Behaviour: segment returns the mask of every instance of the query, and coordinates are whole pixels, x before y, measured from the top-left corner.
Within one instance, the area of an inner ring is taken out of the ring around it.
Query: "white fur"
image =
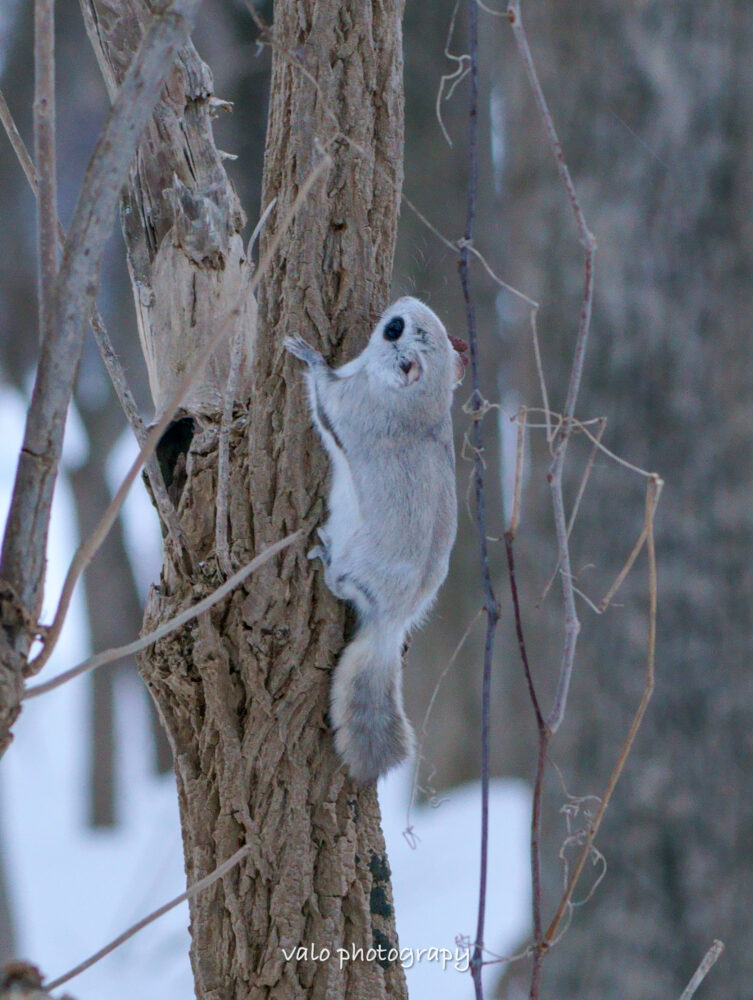
[[[372,780],[411,753],[413,737],[401,703],[401,650],[407,634],[424,617],[445,577],[456,530],[457,512],[450,408],[458,371],[458,357],[439,318],[418,299],[400,298],[381,317],[361,355],[336,370],[330,369],[320,354],[299,338],[288,339],[284,346],[308,365],[306,376],[313,419],[332,462],[333,477],[328,501],[329,519],[319,534],[322,542],[309,554],[324,561],[326,583],[335,595],[354,603],[359,615],[359,632],[340,657],[332,682],[331,714],[337,748],[355,779]],[[385,339],[385,328],[398,317],[405,326],[396,340]]]

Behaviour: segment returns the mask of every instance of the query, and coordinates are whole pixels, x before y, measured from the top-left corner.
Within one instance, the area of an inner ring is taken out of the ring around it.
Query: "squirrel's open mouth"
[[[417,358],[402,357],[398,363],[398,366],[404,377],[404,385],[410,385],[416,382],[420,377],[422,373],[422,368]]]

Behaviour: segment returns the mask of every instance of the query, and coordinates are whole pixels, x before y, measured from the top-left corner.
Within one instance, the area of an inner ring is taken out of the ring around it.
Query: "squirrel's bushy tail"
[[[353,640],[343,651],[335,669],[332,681],[330,708],[336,748],[352,777],[361,782],[373,781],[412,754],[414,743],[413,732],[404,712],[402,697],[401,669],[403,634],[376,620],[364,622]]]

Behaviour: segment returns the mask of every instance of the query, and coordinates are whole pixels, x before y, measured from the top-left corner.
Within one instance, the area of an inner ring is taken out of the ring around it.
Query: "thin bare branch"
[[[236,318],[242,305],[241,298],[246,294],[253,294],[260,280],[266,272],[287,229],[315,183],[332,164],[332,158],[324,153],[302,185],[294,202],[279,225],[257,269],[245,289],[239,293],[236,303],[216,329],[181,380],[173,398],[160,419],[151,429],[141,449],[94,532],[79,547],[66,575],[53,622],[45,632],[43,649],[29,665],[29,673],[35,674],[42,668],[49,658],[59,637],[77,581],[105,539],[130,488],[145,461],[154,451],[191,385],[200,374],[229,328],[231,321]]]
[[[648,532],[648,528],[644,520],[640,534],[625,564],[607,593],[600,602],[597,609],[600,614],[607,609],[632,567],[636,559],[640,553],[646,540]]]
[[[646,531],[646,542],[649,564],[649,621],[647,659],[644,688],[642,698],[598,808],[590,825],[580,854],[574,866],[565,891],[543,940],[543,948],[551,947],[563,917],[570,910],[572,896],[585,864],[618,781],[622,773],[654,690],[655,678],[655,657],[657,602],[657,582],[654,537],[654,518],[663,485],[661,478],[655,475],[650,479],[647,487],[645,519]]]
[[[568,442],[573,426],[575,410],[585,362],[585,355],[592,314],[596,241],[586,223],[535,67],[522,20],[519,0],[511,0],[507,8],[507,14],[551,148],[559,174],[568,196],[575,219],[579,241],[585,250],[585,280],[579,328],[577,334],[565,405],[563,422],[554,438],[554,456],[549,473],[558,548],[558,555],[565,610],[565,637],[555,700],[548,721],[550,732],[556,732],[564,717],[580,625],[575,604],[563,494],[562,477]]]
[[[511,538],[514,539],[520,519],[520,513],[525,446],[526,422],[526,408],[521,405],[516,419],[517,425],[516,452],[516,459],[512,509],[507,530]]]
[[[449,100],[457,87],[467,76],[470,70],[470,58],[468,54],[455,55],[450,51],[450,47],[459,8],[460,0],[456,0],[451,17],[444,49],[445,58],[455,63],[455,68],[452,73],[441,75],[435,103],[435,115],[443,135],[450,148],[453,144],[444,124],[441,109],[442,99]],[[449,91],[445,94],[445,85],[449,85]]]
[[[165,622],[155,630],[126,645],[106,650],[91,657],[47,682],[26,689],[23,696],[24,700],[44,694],[83,674],[123,658],[137,654],[208,610],[222,600],[252,573],[270,560],[278,553],[291,545],[302,536],[303,531],[299,530],[268,547],[238,571],[213,592],[193,606],[181,612]]]
[[[249,257],[252,257],[253,250],[264,226],[270,214],[274,208],[277,202],[276,196],[269,203],[260,217],[249,239],[247,250]]]
[[[545,378],[538,334],[537,315],[538,317],[538,307],[531,309],[531,325],[534,354],[537,372],[542,399],[542,405],[545,417],[547,434],[546,436],[547,444],[551,447],[553,440],[553,434],[551,424],[551,418],[547,386]]]
[[[723,941],[716,939],[713,942],[687,986],[681,995],[680,1000],[692,1000],[692,998],[701,984],[723,952],[725,947]]]
[[[5,532],[0,573],[13,589],[23,605],[36,616],[42,593],[49,515],[61,451],[65,421],[81,350],[84,331],[95,295],[100,262],[125,177],[138,142],[178,50],[187,37],[200,0],[177,0],[166,10],[157,14],[147,29],[110,112],[87,171],[67,239],[54,291],[58,318],[53,335],[43,341]],[[29,637],[18,635],[14,638],[24,646]]]
[[[38,193],[38,188],[35,167],[24,142],[18,130],[3,93],[0,89],[0,120],[15,152],[29,184],[36,197]]]
[[[576,609],[569,549],[562,485],[562,477],[565,439],[563,439],[563,447],[558,453],[560,457],[553,466],[550,472],[550,487],[552,495],[560,577],[562,586],[565,615],[565,636],[557,687],[553,706],[548,719],[548,727],[552,732],[556,732],[564,718],[574,662],[576,645],[581,626]]]
[[[599,435],[594,433],[589,429],[594,425],[599,427],[605,419],[604,417],[597,417],[586,420],[582,420],[573,418],[571,430],[582,432],[591,442],[595,444],[600,452],[620,466],[647,479],[656,474],[633,464],[617,455],[602,443]],[[547,429],[553,420],[556,430],[562,425],[565,419],[563,415],[551,412],[547,413],[541,408],[527,407],[527,414],[533,414],[540,413],[544,415],[545,423],[541,424],[532,422],[529,418],[527,425],[529,429]]]
[[[54,291],[58,265],[57,233],[56,132],[55,41],[54,0],[34,0],[34,41],[35,93],[33,111],[38,185],[37,212],[39,333],[40,343],[55,334],[56,319],[55,314]]]
[[[580,481],[579,487],[567,527],[567,537],[569,541],[590,474],[594,464],[596,455],[601,447],[601,439],[606,427],[606,418],[601,417],[599,421],[599,428],[595,437],[589,434],[593,446],[587,463]],[[537,604],[541,605],[545,599],[555,579],[560,566],[558,560],[540,595]],[[580,423],[577,429],[582,429]]]
[[[543,956],[543,936],[541,872],[541,825],[543,794],[543,786],[550,734],[543,715],[530,668],[523,628],[514,554],[514,532],[512,528],[505,533],[505,542],[511,598],[514,614],[517,642],[529,695],[536,721],[538,746],[536,774],[532,805],[530,836],[530,858],[532,882],[532,907],[534,942],[532,952],[533,963],[530,995],[533,1000],[537,1000]]]
[[[488,409],[480,389],[480,356],[474,304],[470,276],[470,255],[474,236],[478,179],[478,10],[474,0],[468,0],[468,11],[470,68],[468,163],[465,230],[463,238],[459,243],[458,267],[465,306],[472,375],[472,393],[470,405],[474,469],[473,475],[480,568],[484,592],[484,607],[487,619],[482,678],[481,761],[481,833],[479,887],[476,934],[470,966],[477,1000],[483,1000],[483,964],[488,867],[489,814],[491,677],[494,641],[500,610],[493,588],[489,560],[486,521],[485,471],[483,456],[482,417]]]
[[[523,62],[556,163],[557,169],[563,184],[567,191],[577,226],[579,239],[585,250],[595,249],[595,240],[586,223],[565,159],[564,155],[535,67],[521,16],[521,0],[510,0],[507,9],[507,16],[512,28],[517,46]],[[577,386],[574,395],[577,399]]]
[[[419,785],[419,772],[421,763],[423,759],[422,750],[428,731],[428,726],[435,702],[442,684],[444,680],[456,661],[476,623],[484,611],[482,606],[473,617],[456,646],[450,658],[438,678],[433,690],[420,728],[414,764],[411,792],[406,812],[406,827],[403,834],[406,839],[413,846],[409,837],[412,831],[411,816]]]
[[[583,473],[572,509],[567,527],[567,532],[568,540],[570,539],[584,493],[598,452],[601,444],[601,439],[606,427],[606,418],[602,417],[599,421],[597,434],[592,439],[593,446]]]
[[[650,478],[655,474],[650,471],[637,466],[618,456],[603,444],[600,439],[593,435],[588,426],[588,422],[581,422],[579,421],[577,425],[579,430],[582,430],[587,437],[598,446],[599,451],[621,466],[645,478]],[[603,418],[598,418],[599,423]]]
[[[112,952],[145,927],[181,903],[194,897],[213,884],[226,874],[250,853],[252,849],[251,845],[245,845],[219,866],[214,871],[174,898],[133,925],[100,950],[72,969],[44,986],[48,992],[58,988],[88,969]]]
[[[118,399],[140,447],[144,445],[147,435],[147,431],[127,382],[124,370],[113,347],[100,313],[95,304],[91,318],[91,327],[103,361]],[[167,493],[162,473],[155,455],[151,455],[145,462],[144,466],[157,510],[167,532],[167,537],[172,549],[172,554],[177,563],[184,553],[194,567],[196,563],[196,558],[179,522],[175,508]]]

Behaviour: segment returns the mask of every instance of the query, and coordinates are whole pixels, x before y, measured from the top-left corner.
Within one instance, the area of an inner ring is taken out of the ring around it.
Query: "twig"
[[[26,146],[18,130],[3,93],[0,89],[0,119],[30,186],[36,197],[38,188],[35,168]]]
[[[569,541],[590,474],[594,464],[596,455],[601,447],[601,441],[606,425],[606,418],[601,417],[597,433],[592,439],[592,449],[586,466],[580,482],[567,527],[567,537]],[[545,599],[561,565],[558,560],[540,595],[537,604],[541,605]]]
[[[578,431],[583,433],[591,442],[595,444],[600,452],[620,466],[639,475],[644,478],[649,479],[655,474],[622,458],[603,444],[599,435],[594,434],[589,428],[594,425],[600,426],[606,418],[596,417],[588,420],[572,419],[571,431]],[[542,408],[526,407],[526,412],[530,414],[541,413],[545,415],[545,424],[534,423],[529,419],[526,425],[531,429],[548,429],[553,418],[557,429],[564,423],[564,416],[552,412],[545,414]]]
[[[625,564],[607,593],[602,599],[598,606],[597,610],[600,614],[607,609],[621,585],[630,571],[646,540],[648,532],[648,530],[645,520],[640,533],[640,534]]]
[[[39,331],[40,343],[49,337],[54,336],[56,323],[54,293],[58,264],[57,233],[56,133],[55,48],[54,0],[34,0],[34,41],[35,93],[33,109],[34,133],[39,190],[37,202],[37,226],[39,251],[38,272]]]
[[[485,599],[484,604],[487,620],[483,667],[481,737],[481,832],[479,888],[477,923],[473,954],[470,965],[477,1000],[483,1000],[483,985],[482,981],[488,866],[491,671],[495,633],[500,611],[492,586],[488,552],[486,520],[485,474],[483,456],[482,415],[486,410],[480,388],[479,351],[474,304],[470,282],[470,254],[474,233],[478,176],[478,11],[475,0],[468,0],[470,69],[468,168],[466,219],[464,237],[459,245],[458,266],[465,304],[472,375],[472,396],[471,401],[476,519],[479,548],[479,558]]]
[[[690,981],[688,985],[681,995],[680,1000],[691,1000],[700,985],[723,952],[725,947],[723,941],[716,939],[713,942]]]
[[[50,992],[84,972],[141,930],[181,903],[194,897],[213,884],[238,864],[252,850],[251,845],[244,845],[211,873],[177,896],[133,925],[96,953],[63,975],[45,985],[45,989]]]
[[[139,445],[143,445],[147,434],[121,364],[111,342],[101,314],[94,303],[90,322],[93,334],[114,390]],[[177,562],[180,552],[185,552],[195,565],[195,557],[178,521],[174,507],[167,494],[162,474],[155,456],[151,456],[144,465],[157,509],[173,546],[173,553]],[[35,197],[39,197],[37,172],[3,95],[0,90],[0,118]],[[58,246],[62,249],[65,243],[66,235],[61,222],[56,220],[56,235]]]
[[[49,681],[26,689],[23,696],[24,700],[42,695],[83,674],[123,658],[137,654],[217,604],[230,592],[256,570],[269,561],[279,552],[290,546],[302,536],[303,531],[299,530],[268,547],[215,590],[196,604],[174,616],[155,630],[124,646],[109,649],[90,657],[76,666],[62,673]]]
[[[531,309],[531,321],[532,339],[537,372],[542,398],[542,402],[546,423],[546,436],[547,444],[551,447],[553,440],[553,436],[550,419],[550,410],[547,385],[543,369],[543,365],[538,334],[537,318],[538,312],[538,307]]]
[[[555,733],[564,717],[580,625],[575,606],[562,482],[564,464],[585,362],[585,354],[592,312],[596,242],[586,223],[535,67],[522,20],[519,0],[511,0],[507,8],[507,15],[544,125],[560,178],[567,193],[575,219],[579,241],[585,250],[585,281],[580,321],[566,397],[563,422],[554,440],[554,457],[549,471],[565,611],[565,637],[557,688],[553,707],[548,719],[548,728]]]
[[[543,946],[548,947],[552,944],[563,916],[570,907],[572,896],[601,824],[604,815],[625,765],[653,692],[655,680],[655,653],[657,597],[657,583],[653,525],[656,510],[661,493],[663,482],[659,476],[653,475],[647,486],[645,519],[646,531],[646,542],[649,564],[649,628],[646,673],[643,694],[626,739],[622,747],[599,806],[589,827],[581,853],[574,867],[565,891],[543,940]]]
[[[419,733],[418,744],[415,756],[411,793],[406,812],[406,827],[402,834],[408,839],[407,835],[412,829],[411,816],[418,788],[419,771],[422,759],[422,749],[428,730],[428,725],[441,685],[457,659],[469,636],[484,609],[482,606],[473,617],[456,646],[449,660],[442,671],[435,685],[425,713]]]
[[[258,220],[250,237],[247,247],[247,253],[250,258],[255,245],[266,222],[270,214],[278,201],[276,197],[271,200]]]
[[[536,721],[538,744],[537,764],[532,807],[530,839],[531,851],[532,895],[534,946],[532,950],[533,964],[530,997],[535,1000],[538,996],[543,950],[542,894],[541,885],[541,821],[544,775],[550,736],[540,705],[530,669],[523,629],[514,557],[514,543],[515,531],[512,525],[505,534],[505,542],[511,597],[514,613],[517,642],[528,690]]]
[[[135,400],[127,383],[126,377],[119,359],[113,348],[101,315],[95,304],[91,318],[91,327],[105,367],[108,372],[113,388],[140,447],[144,445],[147,435],[147,431],[139,413]],[[183,553],[194,567],[197,562],[196,556],[181,526],[174,506],[167,493],[162,472],[156,457],[153,453],[145,462],[144,466],[157,510],[167,532],[167,536],[172,548],[172,554],[177,564]]]
[[[513,502],[507,531],[514,539],[520,520],[520,514],[525,445],[526,423],[526,408],[521,406],[517,415],[516,458],[513,491]]]
[[[466,77],[470,70],[470,58],[468,54],[457,56],[450,51],[450,46],[460,4],[460,0],[456,0],[452,13],[448,30],[444,51],[445,58],[456,64],[455,70],[448,74],[442,74],[437,92],[435,104],[435,115],[443,135],[449,146],[453,144],[442,119],[441,104],[443,99],[449,100],[457,87]],[[448,83],[451,87],[445,95],[445,87]]]
[[[242,290],[235,304],[196,357],[192,366],[184,375],[174,395],[161,418],[151,429],[145,442],[95,530],[79,547],[66,575],[53,622],[45,632],[43,649],[29,665],[29,673],[36,674],[48,660],[60,635],[76,583],[106,537],[131,486],[146,459],[152,454],[191,385],[199,375],[226,333],[231,321],[238,315]],[[269,242],[269,246],[257,269],[248,284],[245,294],[253,294],[261,278],[266,272],[287,229],[315,183],[332,162],[329,154],[324,154],[299,189],[298,195]]]

